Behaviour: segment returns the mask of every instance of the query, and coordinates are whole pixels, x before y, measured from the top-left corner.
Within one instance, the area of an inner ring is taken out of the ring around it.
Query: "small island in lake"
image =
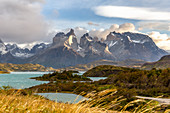
[[[75,74],[79,72],[78,71],[62,71],[64,72],[59,73],[61,72],[57,72],[46,74],[42,75],[44,76],[37,77],[33,77],[29,79],[34,79],[42,81],[56,81],[60,80],[63,81],[61,80],[66,81],[92,81],[92,80],[86,77],[85,77]]]

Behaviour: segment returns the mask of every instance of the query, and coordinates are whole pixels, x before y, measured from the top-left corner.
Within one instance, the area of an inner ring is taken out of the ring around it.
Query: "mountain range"
[[[32,49],[26,49],[20,48],[15,44],[6,44],[6,46],[2,40],[0,40],[0,63],[13,63],[18,64],[29,63],[40,64],[48,67],[61,68],[71,66],[73,66],[77,64],[85,64],[93,61],[105,59],[105,60],[120,61],[130,59],[138,59],[146,61],[156,61],[162,57],[163,56],[168,54],[166,51],[161,49],[157,47],[153,40],[148,36],[144,34],[128,32],[122,33],[113,32],[109,33],[104,41],[104,39],[100,39],[100,37],[92,37],[87,33],[82,36],[79,41],[73,29],[72,29],[67,33],[62,33],[64,32],[57,33],[53,39],[53,41],[51,44],[47,44],[43,43],[35,45]]]

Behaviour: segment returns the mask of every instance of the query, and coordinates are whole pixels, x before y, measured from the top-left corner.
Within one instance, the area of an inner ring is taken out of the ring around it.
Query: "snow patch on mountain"
[[[117,41],[113,43],[113,41],[111,41],[110,45],[109,43],[109,48],[113,47],[117,42]]]
[[[11,54],[15,57],[24,58],[28,58],[34,55],[35,54],[23,53],[14,53],[16,54]]]
[[[77,52],[80,52],[82,49],[78,44],[78,47]]]
[[[131,36],[127,36],[129,41],[132,42],[133,42],[130,37]]]
[[[19,47],[23,49],[27,48],[27,49],[31,50],[35,45],[43,43],[46,44],[50,44],[46,42],[31,42],[33,43],[29,43],[17,44],[18,46]]]
[[[0,54],[3,55],[7,53],[9,51],[4,50],[6,49],[2,47],[0,47]]]

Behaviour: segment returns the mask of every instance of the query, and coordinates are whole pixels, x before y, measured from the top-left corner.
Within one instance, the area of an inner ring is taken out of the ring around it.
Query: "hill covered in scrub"
[[[160,60],[156,62],[146,63],[142,66],[142,69],[147,69],[148,70],[154,68],[159,69],[163,69],[170,68],[170,55],[165,55],[167,56],[163,56]]]
[[[65,81],[92,81],[92,80],[86,77],[83,77],[76,74],[77,73],[79,72],[76,71],[64,71],[60,73],[58,72],[51,73],[47,74],[42,75],[44,76],[37,77],[33,77],[30,79],[34,79],[44,81],[56,81],[60,80]]]
[[[140,69],[135,69],[131,68],[121,67],[109,65],[101,65],[96,67],[95,67],[89,70],[83,74],[83,76],[90,77],[107,77],[111,74],[117,74],[121,72],[125,72],[133,70],[133,71],[136,70],[136,71]]]
[[[143,70],[130,68],[118,67],[106,65],[102,65],[104,66],[98,66],[90,70],[83,74],[83,76],[90,77],[102,77],[104,76],[109,78],[102,80],[94,82],[95,85],[96,83],[96,86],[102,86],[109,85],[118,89],[120,89],[120,91],[122,95],[128,92],[131,94],[136,93],[137,95],[150,96],[157,96],[164,95],[169,97],[170,95],[169,89],[170,87],[170,68],[165,69],[161,69],[157,70],[158,69],[147,70]]]
[[[72,93],[79,94],[83,91],[85,95],[86,94],[92,91],[101,91],[107,89],[113,89],[113,88],[118,90],[117,95],[122,95],[126,97],[126,98],[130,98],[137,95],[141,96],[145,96],[156,97],[162,95],[169,97],[170,93],[169,91],[170,85],[170,68],[156,70],[158,69],[146,70],[135,69],[131,68],[119,67],[108,65],[101,65],[103,66],[98,66],[88,71],[81,76],[86,77],[107,77],[106,79],[92,82],[76,82],[70,81],[64,82],[60,80],[57,79],[52,82],[31,87],[26,89],[27,90],[32,91],[36,91],[41,93],[46,92],[70,92]],[[50,81],[54,77],[48,77],[52,75],[45,76],[43,77],[47,77],[46,80]],[[68,75],[64,77],[68,77],[70,75]]]
[[[0,71],[10,72],[17,71],[54,71],[56,70],[51,67],[45,67],[41,65],[37,64],[29,64],[31,63],[27,64],[18,64],[4,63],[0,63]]]

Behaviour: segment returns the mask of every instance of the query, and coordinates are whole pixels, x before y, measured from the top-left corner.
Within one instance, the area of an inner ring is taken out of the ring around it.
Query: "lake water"
[[[37,94],[45,97],[49,99],[50,100],[52,100],[56,102],[62,102],[67,103],[65,102],[72,103],[78,103],[78,102],[86,99],[88,99],[84,97],[79,95],[67,93],[35,93]]]
[[[108,78],[106,77],[87,77],[94,81],[97,81],[102,80]]]
[[[16,89],[21,89],[28,88],[33,86],[38,85],[45,83],[48,83],[48,81],[37,81],[33,79],[29,79],[29,78],[34,77],[43,76],[41,75],[46,74],[50,72],[12,72],[9,74],[0,74],[0,87],[4,86],[8,86],[8,85]],[[51,100],[57,101],[56,100],[58,101],[56,102],[67,102],[74,103],[74,100],[76,104],[78,102],[83,99],[84,99],[84,97],[76,95],[77,94],[61,93],[38,93],[38,95],[41,95]],[[94,81],[101,80],[99,79],[104,79],[107,77],[88,77]],[[81,75],[85,72],[80,72],[80,76]]]
[[[12,88],[21,89],[28,88],[32,86],[39,85],[45,83],[49,83],[46,81],[37,81],[33,79],[30,79],[28,78],[42,76],[44,74],[50,73],[48,72],[12,72],[9,74],[0,74],[0,87],[5,86],[9,86],[7,85],[14,87]]]

